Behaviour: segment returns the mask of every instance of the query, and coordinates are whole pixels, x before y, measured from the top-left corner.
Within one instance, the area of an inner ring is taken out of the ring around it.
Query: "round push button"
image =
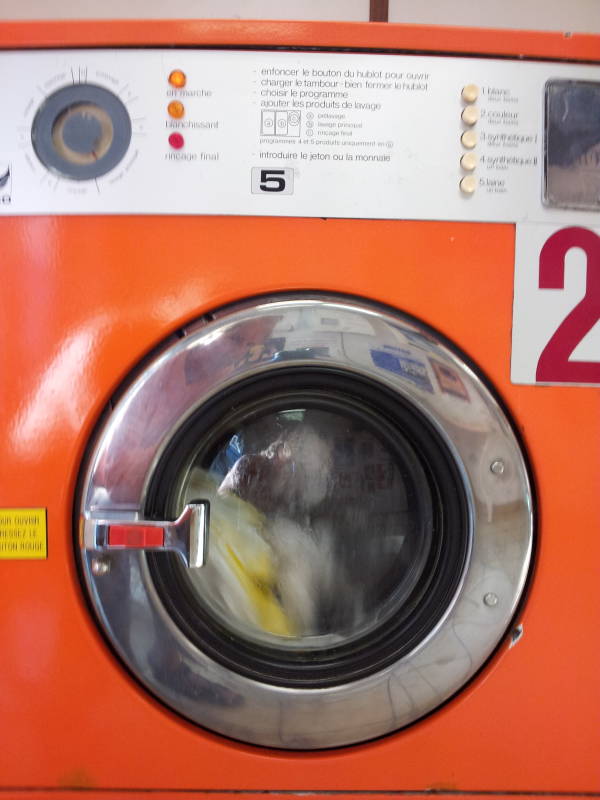
[[[479,96],[479,87],[474,84],[469,84],[464,86],[461,92],[461,96],[464,101],[470,104],[475,102]]]
[[[479,119],[480,114],[479,110],[475,105],[469,105],[464,108],[461,115],[464,122],[468,125],[474,125]]]
[[[476,154],[472,152],[470,152],[462,155],[460,162],[461,167],[466,171],[470,172],[475,170],[478,162],[478,158]]]
[[[473,149],[477,144],[478,140],[477,133],[473,130],[466,130],[461,137],[461,142],[464,147],[468,149]]]
[[[473,175],[467,175],[461,179],[459,186],[462,193],[467,195],[471,195],[475,192],[477,185],[477,178]]]

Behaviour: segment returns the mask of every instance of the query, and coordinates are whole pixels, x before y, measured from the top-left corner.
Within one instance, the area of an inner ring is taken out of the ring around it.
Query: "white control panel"
[[[491,221],[574,222],[587,225],[598,219],[598,211],[550,208],[543,205],[544,119],[545,86],[548,80],[600,81],[600,67],[558,63],[426,56],[256,51],[144,49],[5,52],[0,55],[2,125],[0,129],[0,214],[208,214]]]

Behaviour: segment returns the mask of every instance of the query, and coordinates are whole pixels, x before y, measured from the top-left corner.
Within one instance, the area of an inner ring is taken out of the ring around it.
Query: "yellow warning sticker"
[[[0,508],[0,559],[47,559],[47,535],[46,508]]]

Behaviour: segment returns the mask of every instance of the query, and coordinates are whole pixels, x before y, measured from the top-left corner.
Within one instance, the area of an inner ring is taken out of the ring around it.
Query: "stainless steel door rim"
[[[100,430],[86,461],[78,511],[81,520],[80,557],[85,584],[101,627],[124,663],[148,690],[184,717],[220,734],[254,744],[289,749],[313,749],[349,745],[393,732],[429,713],[463,687],[484,664],[506,633],[523,592],[531,560],[533,529],[532,497],[525,461],[508,419],[487,387],[459,355],[429,328],[397,312],[350,298],[299,295],[279,298],[262,298],[225,309],[189,328],[183,337],[167,343],[130,384]],[[307,689],[296,678],[257,679],[202,648],[202,636],[193,638],[168,607],[158,587],[145,549],[103,546],[83,534],[98,521],[136,525],[146,518],[152,484],[174,441],[214,400],[254,381],[259,388],[265,379],[315,373],[369,386],[416,413],[451,460],[465,498],[465,555],[445,605],[425,633],[394,661],[352,679],[350,672],[336,684],[335,676]],[[99,558],[110,567],[94,570]]]

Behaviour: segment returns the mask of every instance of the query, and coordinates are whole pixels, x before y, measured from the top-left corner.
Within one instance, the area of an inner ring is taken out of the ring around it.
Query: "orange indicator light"
[[[184,104],[177,100],[169,102],[167,109],[169,115],[174,118],[180,118],[184,116],[185,110]]]
[[[186,84],[186,77],[185,73],[180,70],[174,70],[169,74],[168,80],[171,85],[176,88],[183,88]]]

